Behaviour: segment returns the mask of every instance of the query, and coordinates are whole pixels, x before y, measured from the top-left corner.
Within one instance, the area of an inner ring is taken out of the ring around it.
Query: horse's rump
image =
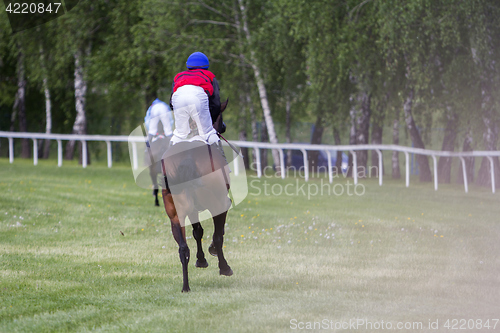
[[[193,141],[195,142],[181,142],[171,146],[163,156],[163,161],[165,168],[165,173],[170,191],[173,197],[177,212],[181,216],[185,216],[194,211],[201,211],[208,209],[212,215],[217,215],[228,210],[231,203],[227,197],[228,192],[226,184],[229,184],[229,168],[225,159],[217,147],[217,144],[208,145],[203,142]]]
[[[167,149],[162,158],[164,162],[166,174],[169,185],[177,185],[194,180],[227,167],[227,163],[215,143],[210,146],[203,142],[194,141],[192,142],[181,142],[171,146]]]

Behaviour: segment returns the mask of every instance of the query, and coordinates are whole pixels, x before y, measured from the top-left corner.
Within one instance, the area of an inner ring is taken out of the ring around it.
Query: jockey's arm
[[[169,101],[169,106],[172,111],[174,110],[172,101],[172,97],[174,92],[175,81],[172,82],[171,93]]]
[[[218,81],[215,77],[213,80],[213,93],[209,98],[209,107],[211,115],[212,121],[212,123],[214,123],[220,113],[221,107],[221,106]]]

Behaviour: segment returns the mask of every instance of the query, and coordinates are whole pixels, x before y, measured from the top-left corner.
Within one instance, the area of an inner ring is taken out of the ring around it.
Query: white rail
[[[383,183],[382,163],[383,159],[383,151],[395,151],[405,153],[406,188],[410,183],[410,171],[409,154],[418,154],[433,157],[434,189],[438,191],[437,157],[455,157],[460,158],[462,164],[464,185],[465,192],[468,193],[468,181],[464,157],[487,157],[490,163],[490,172],[492,193],[495,193],[495,167],[493,157],[500,157],[500,151],[482,151],[458,152],[438,151],[394,145],[323,145],[283,143],[277,144],[243,141],[230,141],[236,146],[255,149],[257,176],[262,178],[260,153],[260,149],[278,149],[280,158],[280,170],[285,170],[284,150],[299,150],[303,153],[304,163],[305,182],[309,180],[309,169],[307,159],[308,151],[325,151],[328,157],[328,169],[329,181],[333,183],[333,167],[331,163],[331,151],[349,151],[353,156],[353,174],[354,183],[358,184],[357,159],[356,151],[365,150],[373,150],[378,154],[379,160],[379,186]],[[137,169],[137,150],[135,142],[144,142],[144,137],[89,135],[30,133],[0,131],[0,137],[9,139],[9,157],[10,163],[14,163],[14,139],[24,138],[33,140],[34,158],[34,165],[38,164],[38,140],[56,140],[58,144],[58,167],[62,166],[62,140],[82,141],[82,167],[87,167],[86,159],[87,141],[95,141],[106,142],[108,167],[112,168],[112,157],[111,142],[127,142],[132,141],[133,149],[133,167]],[[284,179],[286,174],[282,171],[281,175]]]
[[[131,138],[128,136],[115,136],[93,135],[58,134],[34,133],[10,132],[0,131],[0,137],[7,138],[9,141],[9,159],[12,164],[14,160],[14,139],[16,138],[33,140],[33,153],[34,165],[38,165],[38,140],[56,140],[58,145],[58,167],[62,166],[63,160],[63,155],[62,140],[71,141],[80,141],[82,144],[82,165],[85,169],[87,166],[87,146],[86,142],[91,141],[106,142],[107,148],[107,157],[108,167],[112,168],[112,153],[111,142],[128,142]],[[144,142],[144,138],[139,137],[132,139],[138,142]]]
[[[365,150],[375,150],[379,157],[379,185],[382,185],[383,172],[382,171],[382,151],[386,150],[401,152],[405,154],[406,187],[409,187],[410,181],[410,158],[409,154],[418,154],[432,157],[433,161],[434,179],[434,187],[437,192],[438,188],[437,157],[457,157],[461,159],[464,171],[463,174],[465,192],[468,193],[468,182],[465,164],[464,157],[488,157],[490,164],[490,172],[492,193],[495,193],[495,171],[493,157],[500,157],[500,151],[482,151],[460,152],[436,151],[432,150],[392,145],[324,145],[302,144],[275,144],[258,142],[236,141],[231,142],[241,147],[252,148],[256,150],[257,158],[257,175],[261,178],[260,165],[260,159],[258,153],[259,149],[277,149],[281,150],[285,149],[298,150],[302,151],[304,159],[305,179],[307,181],[308,177],[307,150],[312,151],[325,151],[329,157],[328,151],[347,151],[352,153],[353,157],[353,175],[354,183],[357,184],[358,180],[357,167],[357,160],[356,151]],[[332,166],[329,162],[328,171],[332,183]],[[285,163],[281,163],[282,168]]]

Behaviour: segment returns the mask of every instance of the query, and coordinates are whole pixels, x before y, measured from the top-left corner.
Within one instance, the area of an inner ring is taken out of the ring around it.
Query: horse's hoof
[[[228,276],[232,276],[233,274],[233,273],[232,269],[228,266],[228,268],[224,270],[222,269],[220,269],[219,274],[221,275]]]
[[[213,256],[217,257],[217,251],[216,251],[214,243],[212,242],[209,247],[208,250],[209,253]]]
[[[156,204],[154,205],[159,207],[160,206],[158,201],[157,201],[154,203]]]
[[[182,290],[183,294],[185,292],[190,292],[190,288],[189,287],[187,288],[183,288]]]
[[[203,261],[197,260],[195,264],[195,267],[201,268],[205,268],[209,266],[207,261],[205,260]]]

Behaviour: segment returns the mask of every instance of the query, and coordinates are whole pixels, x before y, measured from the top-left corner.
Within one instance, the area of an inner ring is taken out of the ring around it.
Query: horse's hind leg
[[[208,267],[208,263],[205,257],[202,246],[202,240],[204,232],[200,222],[197,222],[192,224],[193,228],[193,236],[196,241],[197,245],[197,260],[195,266],[200,268],[204,268]]]
[[[214,223],[214,229],[213,242],[217,256],[219,260],[219,271],[220,275],[232,276],[233,272],[224,257],[222,248],[223,248],[224,227],[226,219],[227,211],[221,214],[213,217]]]
[[[153,195],[155,198],[155,206],[159,206],[158,193],[158,189],[154,189],[153,191]]]
[[[160,164],[155,163],[149,167],[149,173],[152,181],[153,191],[153,195],[155,198],[155,206],[159,206],[158,193],[158,183],[157,176],[159,165]]]
[[[163,190],[162,195],[165,207],[166,212],[170,219],[172,229],[172,233],[175,239],[179,246],[179,255],[182,266],[183,272],[183,287],[182,292],[188,292],[190,291],[188,279],[188,265],[190,257],[190,251],[186,241],[185,231],[185,227],[180,225],[181,224],[174,205],[172,195],[167,190]]]

